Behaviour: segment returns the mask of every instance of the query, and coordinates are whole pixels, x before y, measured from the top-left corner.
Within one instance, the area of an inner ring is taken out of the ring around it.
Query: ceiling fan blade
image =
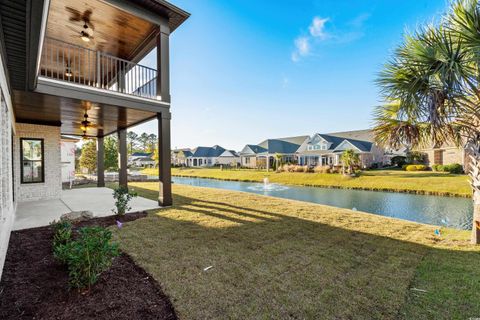
[[[86,22],[89,22],[92,14],[93,13],[91,9],[88,9],[84,11],[82,15],[82,19]]]
[[[69,20],[74,21],[81,21],[82,19],[82,14],[77,10],[71,7],[65,7],[66,11],[68,11],[70,14]]]

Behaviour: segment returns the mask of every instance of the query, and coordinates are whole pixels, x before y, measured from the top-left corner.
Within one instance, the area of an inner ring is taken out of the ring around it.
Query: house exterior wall
[[[61,178],[63,183],[69,182],[75,178],[75,141],[63,140],[61,142]]]
[[[418,151],[425,155],[425,162],[429,167],[436,164],[440,164],[447,165],[457,163],[463,165],[465,168],[466,164],[465,161],[467,160],[464,153],[464,149],[460,147],[442,147],[444,148],[432,149],[424,149]],[[437,163],[439,159],[435,159],[435,153],[441,153],[442,157],[442,163]]]
[[[60,127],[17,123],[16,127],[17,129],[14,144],[15,183],[17,199],[19,201],[27,201],[52,199],[56,199],[60,198],[62,189],[61,180],[61,174]],[[20,138],[37,138],[44,139],[44,182],[40,183],[21,184]]]
[[[232,157],[218,157],[216,161],[217,161],[217,164],[222,165],[230,165],[234,163],[238,163],[240,162],[240,158],[239,157],[235,157],[231,156]]]
[[[256,168],[257,164],[257,160],[256,156],[241,156],[240,159],[241,165],[242,167],[251,168]]]
[[[5,68],[3,64],[3,59],[1,54],[2,45],[0,42],[0,279],[1,277],[5,258],[7,250],[16,207],[16,203],[14,198],[13,181],[12,154],[12,141],[13,131],[15,127],[11,100],[6,78]]]

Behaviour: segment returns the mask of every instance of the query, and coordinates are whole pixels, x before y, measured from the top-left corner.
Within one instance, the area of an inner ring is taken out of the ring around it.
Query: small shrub
[[[294,172],[304,172],[304,170],[305,170],[303,166],[295,165],[294,168]]]
[[[330,166],[317,166],[314,168],[314,172],[317,173],[331,173],[331,169]]]
[[[97,281],[100,274],[111,266],[112,259],[119,254],[118,245],[110,243],[111,237],[111,232],[105,228],[99,227],[85,227],[80,229],[78,239],[69,242],[59,247],[61,257],[64,258],[63,262],[67,264],[69,276],[69,282],[71,287],[80,288],[84,288],[89,287]]]
[[[406,171],[424,171],[428,170],[428,167],[425,165],[417,165],[409,164],[411,165],[406,165],[405,168]]]
[[[65,261],[65,256],[63,256],[64,250],[63,252],[62,247],[72,240],[72,225],[70,221],[63,220],[53,223],[54,234],[53,241],[53,254],[55,258],[64,263]]]
[[[436,172],[443,172],[443,165],[435,164],[433,165],[432,166],[432,170]]]
[[[127,187],[121,186],[115,189],[114,188],[113,196],[115,200],[115,206],[116,208],[111,210],[117,215],[123,215],[132,208],[129,206],[129,202],[130,202],[132,198],[137,196],[137,194],[133,192],[130,192]]]
[[[303,172],[308,173],[312,172],[312,170],[308,165],[304,165],[306,166],[303,166]]]
[[[463,166],[457,163],[454,164],[446,165],[443,166],[443,172],[448,172],[454,174],[459,174],[463,173]]]

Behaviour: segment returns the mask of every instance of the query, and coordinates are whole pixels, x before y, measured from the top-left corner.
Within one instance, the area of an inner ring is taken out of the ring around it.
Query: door
[[[439,165],[443,165],[443,154],[444,150],[434,150],[434,164]]]

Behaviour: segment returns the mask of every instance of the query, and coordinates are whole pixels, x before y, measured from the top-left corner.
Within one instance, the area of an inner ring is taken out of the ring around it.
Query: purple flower
[[[121,229],[123,225],[120,221],[116,220],[117,227],[120,229]]]

